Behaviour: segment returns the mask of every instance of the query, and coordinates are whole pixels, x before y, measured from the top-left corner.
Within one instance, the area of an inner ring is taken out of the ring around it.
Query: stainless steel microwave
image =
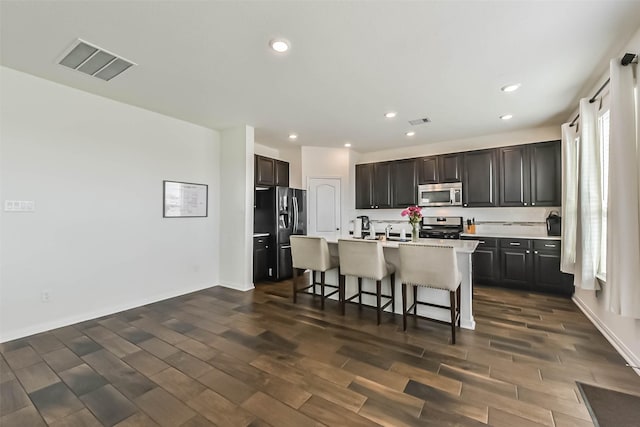
[[[456,182],[454,183],[430,184],[418,185],[418,205],[427,207],[434,206],[462,206],[462,182]]]

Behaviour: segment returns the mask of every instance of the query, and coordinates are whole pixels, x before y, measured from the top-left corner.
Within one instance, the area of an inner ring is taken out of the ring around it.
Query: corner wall
[[[0,66],[0,200],[29,200],[35,202],[35,213],[0,212],[0,342],[217,285],[219,278],[219,248],[220,138],[218,132],[61,85]],[[207,218],[162,218],[163,179],[208,184],[209,213]],[[51,300],[42,302],[42,292],[47,292]]]
[[[640,366],[640,319],[620,316],[607,310],[608,302],[606,298],[606,287],[612,283],[605,283],[602,291],[593,291],[581,289],[576,289],[574,296],[575,302],[630,364],[634,366]],[[640,53],[640,27],[624,48],[619,53],[620,58],[626,52]],[[585,93],[584,96],[591,96],[601,86],[599,84]],[[607,58],[607,71],[600,81],[604,81],[609,75]],[[575,114],[566,119],[570,122]],[[640,238],[640,236],[630,236],[630,238]],[[640,376],[640,368],[635,370]],[[637,281],[636,286],[640,285]]]
[[[220,182],[224,183],[222,186],[219,200],[221,237],[220,242],[220,284],[238,290],[248,290],[253,288],[253,239],[254,173],[254,128],[247,126],[242,126],[221,131],[221,155]]]

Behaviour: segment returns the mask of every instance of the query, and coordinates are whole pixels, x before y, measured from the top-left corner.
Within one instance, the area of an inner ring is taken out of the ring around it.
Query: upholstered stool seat
[[[403,330],[406,330],[407,316],[413,309],[413,315],[417,317],[417,304],[450,310],[452,344],[455,344],[456,323],[460,327],[460,294],[461,274],[458,269],[455,251],[453,247],[436,246],[425,244],[399,244],[400,268],[401,273],[403,316]],[[419,286],[449,291],[450,306],[445,306],[417,300],[417,290]],[[413,304],[407,309],[407,299],[406,290],[409,285],[413,287]]]
[[[327,284],[325,281],[325,273],[330,270],[339,268],[339,258],[335,256],[330,255],[326,239],[322,237],[306,236],[290,236],[293,270],[293,302],[297,303],[297,293],[308,293],[307,290],[313,288],[313,295],[316,295],[316,285],[320,285],[321,307],[324,310],[325,299],[339,292],[339,302],[341,303],[341,295],[339,285]],[[312,284],[298,289],[298,275],[301,270],[311,270],[312,278]],[[332,293],[325,294],[325,286],[334,289]],[[316,272],[320,272],[320,282],[316,282]]]
[[[338,244],[340,263],[340,285],[342,297],[342,312],[344,313],[345,301],[350,301],[357,297],[359,306],[362,307],[362,294],[376,296],[377,324],[381,324],[381,312],[390,304],[393,312],[395,296],[395,267],[385,261],[382,245],[378,240],[371,240],[339,239]],[[358,292],[349,298],[345,298],[345,276],[353,276],[358,278]],[[376,280],[376,292],[362,291],[362,278]],[[382,279],[388,276],[390,277],[390,294],[382,294]],[[386,303],[382,305],[382,298],[389,299]]]

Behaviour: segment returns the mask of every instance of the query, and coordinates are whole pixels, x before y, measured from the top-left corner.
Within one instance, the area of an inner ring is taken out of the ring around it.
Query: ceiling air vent
[[[410,120],[409,123],[414,126],[423,124],[431,122],[431,120],[427,117],[426,117],[418,119]]]
[[[108,81],[117,76],[132,66],[137,64],[123,58],[82,40],[78,39],[71,47],[59,62],[59,64],[95,77],[103,80]]]

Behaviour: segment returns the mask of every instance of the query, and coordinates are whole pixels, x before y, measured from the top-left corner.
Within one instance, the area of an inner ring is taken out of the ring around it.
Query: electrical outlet
[[[41,293],[41,300],[44,304],[45,303],[50,301],[50,291],[48,290],[43,290]]]

